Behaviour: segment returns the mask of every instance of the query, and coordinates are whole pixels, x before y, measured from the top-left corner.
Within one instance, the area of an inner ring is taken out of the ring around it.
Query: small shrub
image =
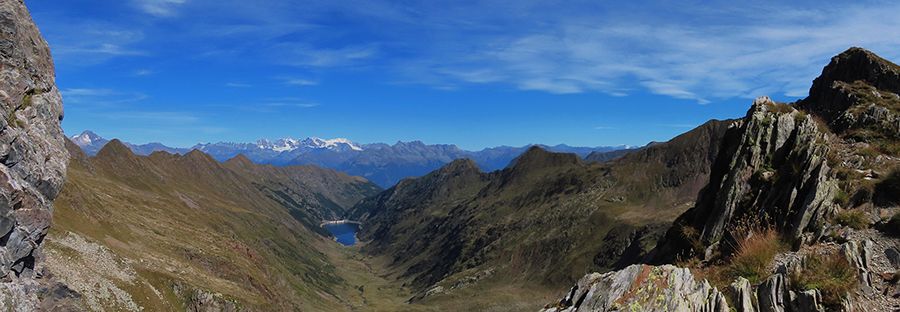
[[[771,124],[772,120],[771,118],[765,118],[761,120],[761,125],[765,127],[767,127]]]
[[[880,205],[891,205],[900,203],[900,170],[897,168],[892,168],[879,182],[875,184],[874,195]]]
[[[897,212],[899,213],[893,215],[889,220],[887,224],[887,228],[888,232],[891,232],[895,234],[900,234],[900,212]]]
[[[860,178],[854,181],[850,182],[852,187],[847,189],[853,189],[852,196],[851,200],[853,205],[860,205],[866,203],[872,202],[874,194],[875,184],[876,186],[876,180]]]
[[[810,115],[815,122],[820,133],[827,134],[831,133],[830,127],[829,127],[827,122],[820,116],[814,115]]]
[[[836,204],[843,206],[847,204],[848,203],[850,198],[849,193],[846,192],[842,190],[838,190],[835,194],[832,201]]]
[[[777,102],[775,103],[766,103],[767,109],[768,111],[780,114],[790,113],[794,110],[790,105],[782,102]]]
[[[833,308],[840,306],[842,299],[846,296],[847,292],[855,286],[857,282],[856,277],[856,270],[845,257],[838,253],[824,256],[812,255],[806,258],[804,268],[794,271],[790,274],[791,286],[795,291],[804,291],[814,289],[818,289],[822,296],[822,301],[825,306]]]
[[[24,109],[32,105],[32,95],[28,94],[30,95],[26,95],[23,99],[23,103],[21,107]]]
[[[868,219],[864,212],[857,209],[851,210],[843,211],[835,215],[832,220],[835,223],[850,227],[854,229],[862,229],[868,227]]]
[[[868,132],[870,131],[859,129],[857,129],[852,131],[847,135],[856,142],[869,142],[869,141],[874,139],[874,137]]]
[[[680,234],[684,241],[691,245],[691,251],[692,255],[702,255],[705,251],[704,245],[700,239],[700,232],[695,228],[691,226],[683,225],[680,228],[681,232]]]
[[[880,154],[878,151],[872,148],[868,147],[864,148],[862,148],[856,151],[855,152],[856,155],[867,157],[874,157]]]
[[[863,178],[863,174],[859,172],[854,169],[842,166],[835,166],[837,167],[832,167],[835,177],[840,180],[845,181],[856,181]]]
[[[794,116],[795,123],[801,123],[806,120],[807,115],[804,111],[798,111]]]
[[[895,141],[891,140],[885,140],[878,143],[878,149],[884,153],[892,156],[896,156],[900,155],[900,142]]]

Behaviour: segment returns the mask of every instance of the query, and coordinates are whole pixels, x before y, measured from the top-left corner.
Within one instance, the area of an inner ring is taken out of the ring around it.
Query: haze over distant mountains
[[[532,146],[539,146],[551,152],[574,153],[588,161],[606,162],[638,148],[633,146],[574,147],[562,144],[554,146],[535,144],[519,147],[501,146],[475,151],[463,150],[452,144],[441,144],[427,145],[420,141],[404,142],[399,141],[393,145],[382,143],[359,144],[343,138],[327,140],[311,137],[301,140],[282,138],[275,140],[263,139],[250,143],[219,142],[215,143],[200,143],[190,148],[173,148],[157,142],[139,145],[124,142],[123,144],[139,155],[148,155],[155,151],[183,154],[195,149],[205,152],[219,161],[225,161],[239,154],[243,154],[256,163],[265,164],[269,163],[277,166],[298,165],[314,165],[325,168],[333,169],[364,177],[385,188],[392,186],[404,178],[422,176],[456,159],[463,158],[472,159],[483,170],[487,172],[505,168],[513,160]],[[93,156],[110,141],[89,130],[69,138],[83,149],[86,154]]]

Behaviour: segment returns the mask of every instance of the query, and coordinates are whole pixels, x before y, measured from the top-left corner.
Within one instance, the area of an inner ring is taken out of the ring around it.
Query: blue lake
[[[354,237],[359,228],[359,225],[354,223],[342,223],[344,224],[325,225],[324,228],[330,232],[333,236],[337,238],[337,241],[345,246],[355,245],[356,242]]]

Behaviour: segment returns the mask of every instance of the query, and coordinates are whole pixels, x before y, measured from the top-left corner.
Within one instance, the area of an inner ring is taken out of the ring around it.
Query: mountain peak
[[[248,165],[250,165],[254,164],[247,156],[242,153],[238,154],[232,158],[226,161],[227,164]]]
[[[70,138],[71,141],[80,147],[96,145],[102,146],[109,142],[95,133],[89,130],[84,130],[81,134],[75,135]]]
[[[134,156],[135,154],[123,143],[118,139],[113,139],[107,143],[101,148],[97,154],[97,157],[103,158],[113,156],[111,157],[120,156]]]
[[[525,152],[511,161],[507,168],[513,168],[517,170],[528,170],[525,168],[541,168],[556,167],[568,165],[578,165],[585,164],[585,162],[581,157],[576,154],[568,153],[558,153],[550,152],[539,146],[536,145],[532,146]]]
[[[840,115],[847,109],[857,103],[847,96],[851,86],[859,82],[879,90],[895,93],[900,93],[900,66],[882,58],[870,51],[857,47],[853,47],[833,57],[830,62],[823,70],[821,75],[815,79],[810,89],[808,97],[798,103],[798,107],[814,112],[830,120]]]
[[[853,47],[832,58],[830,63],[824,68],[821,76],[816,78],[810,90],[810,96],[825,88],[830,88],[835,81],[842,81],[847,83],[851,83],[861,80],[879,89],[894,92],[900,92],[900,66],[884,59],[872,52],[858,47]]]

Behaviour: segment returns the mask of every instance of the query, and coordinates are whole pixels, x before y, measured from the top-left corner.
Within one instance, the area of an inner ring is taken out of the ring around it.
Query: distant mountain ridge
[[[637,149],[633,146],[574,147],[562,144],[553,146],[534,144],[518,147],[502,146],[484,149],[480,151],[468,151],[451,144],[441,144],[427,145],[420,141],[403,142],[399,141],[393,145],[382,143],[360,144],[344,138],[331,139],[327,140],[313,137],[300,140],[282,138],[275,140],[263,139],[250,143],[219,142],[215,143],[201,143],[189,148],[175,148],[156,143],[138,145],[122,142],[137,155],[148,155],[156,151],[184,154],[196,149],[208,154],[219,161],[225,161],[241,154],[256,163],[271,164],[278,166],[295,165],[314,165],[324,168],[337,170],[364,177],[384,188],[392,186],[404,178],[422,176],[456,159],[465,158],[471,159],[483,170],[488,172],[505,168],[514,159],[533,146],[537,146],[548,151],[560,153],[574,153],[589,161],[605,162]],[[87,155],[93,156],[109,141],[90,131],[86,131],[69,139],[82,148]]]

